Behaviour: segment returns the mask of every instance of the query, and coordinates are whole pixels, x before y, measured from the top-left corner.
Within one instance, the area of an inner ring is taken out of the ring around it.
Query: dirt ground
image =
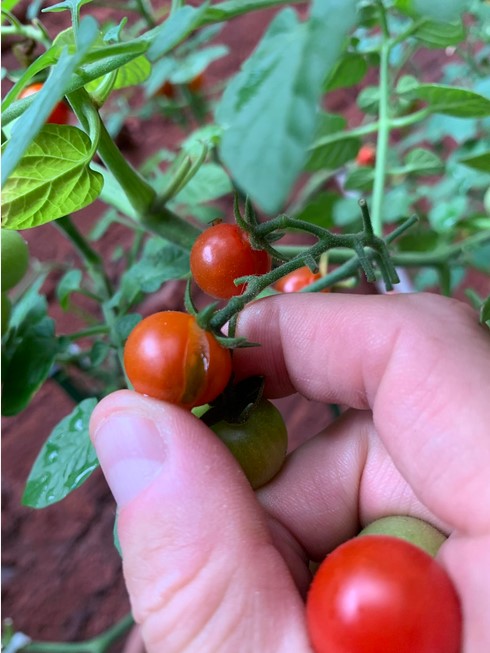
[[[111,626],[129,611],[129,604],[122,577],[119,556],[112,543],[115,505],[99,470],[81,487],[61,503],[40,511],[22,507],[20,501],[28,473],[43,443],[52,429],[72,408],[72,402],[54,381],[48,381],[36,396],[28,409],[16,417],[3,420],[2,449],[2,550],[2,584],[3,618],[12,617],[17,628],[37,640],[78,641],[92,637]],[[251,52],[273,13],[268,11],[239,18],[224,29],[218,40],[230,46],[229,56],[213,64],[207,73],[207,82],[211,85],[229,76]],[[137,163],[163,144],[167,147],[175,146],[184,134],[160,116],[143,125],[133,120],[128,126],[129,137],[123,147],[124,154]],[[287,418],[292,442],[300,431],[314,434],[333,418],[328,408],[298,398],[277,403]],[[58,260],[69,264],[76,262],[76,255],[62,235],[51,224],[23,233],[29,242],[32,256],[42,260]],[[156,299],[160,308],[180,308],[182,303],[182,284],[171,284]],[[73,323],[56,306],[54,300],[55,277],[46,286],[52,314],[59,322],[60,333],[73,329]],[[119,242],[124,242],[124,231],[114,226],[101,241],[100,250],[104,256]],[[90,207],[75,216],[77,227],[87,232],[96,220],[98,208]],[[349,112],[355,111],[349,97],[339,92],[332,100],[332,108]],[[121,651],[122,641],[112,650]]]

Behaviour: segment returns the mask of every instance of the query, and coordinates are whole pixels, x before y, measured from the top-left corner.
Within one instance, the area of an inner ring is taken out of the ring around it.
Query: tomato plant
[[[288,440],[287,429],[280,412],[268,399],[261,399],[250,411],[243,422],[220,421],[213,425],[212,429],[226,445],[240,465],[254,490],[264,485],[272,479],[282,467],[286,456]]]
[[[9,418],[5,428],[27,447],[34,422],[44,442],[27,480],[23,503],[30,508],[65,509],[54,506],[90,478],[97,465],[88,437],[89,418],[97,403],[113,391],[128,386],[123,360],[126,341],[126,370],[140,390],[189,407],[218,394],[208,412],[227,394],[230,349],[254,345],[234,336],[237,319],[246,305],[282,286],[293,269],[322,269],[314,291],[335,287],[340,292],[348,279],[359,292],[428,290],[470,301],[478,310],[481,323],[490,325],[490,249],[490,140],[488,135],[490,59],[489,54],[490,14],[487,2],[428,3],[412,0],[314,1],[258,0],[251,2],[88,2],[82,0],[54,3],[7,1],[2,2],[2,242],[31,229],[29,283],[18,283],[27,262],[25,250],[3,252],[2,320],[11,324],[2,334],[2,413]],[[272,446],[269,463],[282,461],[284,440],[256,442],[247,430],[243,458],[264,462],[261,446]],[[167,330],[150,328],[141,315],[183,308],[189,313]],[[6,466],[8,488],[25,482],[21,464]],[[188,284],[191,274],[204,292],[225,302],[208,302]],[[222,428],[236,435],[241,425],[227,415]],[[377,145],[366,162],[359,161],[363,143]],[[274,420],[266,409],[250,415],[251,421]],[[6,613],[17,609],[7,586]],[[212,89],[202,86],[214,61]],[[63,601],[60,587],[52,587],[51,601]],[[22,460],[34,458],[36,451],[21,449]],[[36,79],[43,79],[42,92],[31,92]],[[38,412],[49,401],[50,421]],[[12,566],[21,572],[15,545]],[[8,510],[26,510],[9,499]],[[16,523],[32,514],[28,511],[11,519]],[[39,605],[29,605],[31,615],[40,615]],[[49,569],[40,554],[37,570]],[[331,270],[321,268],[327,252]],[[69,652],[71,644],[50,647]],[[91,647],[107,650],[101,639]],[[235,286],[235,279],[246,276],[248,281]],[[145,346],[155,344],[155,357]],[[87,632],[68,633],[82,639]],[[15,438],[3,439],[8,448]]]
[[[70,111],[65,102],[62,101],[57,104],[47,119],[47,123],[56,124],[67,124],[69,120]],[[25,88],[20,94],[19,98],[26,98],[39,92],[43,87],[43,83],[33,83]]]
[[[271,260],[269,254],[263,250],[258,250],[253,248],[246,232],[237,225],[221,223],[208,228],[198,237],[191,250],[190,265],[192,276],[199,287],[206,293],[215,298],[227,299],[233,296],[242,294],[246,284],[235,285],[234,280],[241,277],[251,275],[263,275],[271,269]]]
[[[310,285],[321,278],[321,272],[312,272],[307,266],[303,266],[287,274],[274,284],[274,288],[280,292],[288,293],[297,292]],[[324,289],[323,292],[328,292],[330,289]]]
[[[201,329],[192,315],[174,311],[165,311],[151,315],[140,322],[130,334],[124,347],[124,363],[127,374],[136,391],[143,394],[188,408],[205,404],[213,400],[223,391],[229,380],[231,373],[231,359],[230,352],[219,344],[212,334]]]
[[[29,261],[29,253],[27,243],[18,232],[9,230],[2,229],[1,236],[1,286],[2,290],[8,290],[15,286],[24,276],[27,270]]]
[[[459,653],[461,642],[461,615],[459,601],[451,581],[443,568],[425,551],[402,539],[386,535],[365,535],[345,542],[328,555],[317,571],[309,591],[306,610],[308,627],[315,653],[435,653]]]

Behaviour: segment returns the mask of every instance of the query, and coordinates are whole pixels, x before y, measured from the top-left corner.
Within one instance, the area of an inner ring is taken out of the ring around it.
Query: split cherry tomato
[[[63,102],[59,102],[55,107],[47,120],[47,123],[58,124],[67,124],[69,120],[69,115],[70,111],[67,105]],[[41,90],[44,85],[41,83],[35,83],[28,86],[20,93],[19,97],[24,98],[35,94]]]
[[[376,150],[374,146],[369,144],[364,144],[360,149],[356,157],[356,163],[360,166],[374,167],[376,160]]]
[[[263,398],[254,406],[246,420],[242,423],[234,423],[223,420],[213,425],[212,429],[226,445],[240,465],[253,489],[257,489],[271,480],[280,470],[286,457],[288,442],[287,430],[281,414],[277,408],[269,401]]]
[[[203,330],[192,315],[175,311],[164,311],[152,315],[142,320],[129,335],[124,348],[124,365],[129,379],[137,392],[187,408],[198,406],[212,401],[224,390],[231,376],[231,355],[229,350],[221,346],[212,333]]]
[[[345,542],[326,557],[314,578],[307,598],[306,613],[309,632],[315,653],[459,653],[461,644],[461,615],[459,601],[451,581],[444,569],[428,554],[417,546],[396,537],[384,535],[365,535]]]
[[[196,283],[204,292],[213,297],[223,299],[227,299],[243,293],[246,284],[235,285],[234,280],[240,277],[248,275],[262,275],[271,270],[271,260],[269,254],[263,250],[257,250],[253,249],[246,232],[236,225],[220,223],[205,230],[197,239],[192,248],[190,256],[190,266],[192,275]]]
[[[315,273],[310,270],[306,265],[291,272],[280,279],[274,284],[274,288],[280,292],[287,293],[298,292],[321,278],[321,274],[319,272]],[[325,288],[322,292],[329,292],[329,288]]]

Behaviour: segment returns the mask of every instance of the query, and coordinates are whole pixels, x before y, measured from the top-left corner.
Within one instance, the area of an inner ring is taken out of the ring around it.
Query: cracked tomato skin
[[[459,601],[452,583],[444,568],[422,549],[397,537],[382,535],[364,535],[345,542],[326,557],[314,578],[307,597],[306,614],[309,633],[315,653],[459,653],[461,645],[461,615]]]
[[[55,107],[46,122],[53,124],[67,124],[69,120],[69,115],[70,111],[67,105],[63,102],[59,102]],[[41,90],[44,85],[41,83],[35,83],[28,86],[20,93],[19,98],[24,98],[35,94]]]
[[[230,377],[232,368],[230,351],[219,344],[213,334],[202,329],[193,316],[186,313],[174,311],[164,311],[149,316],[141,321],[130,334],[124,347],[124,364],[127,375],[137,392],[190,409],[212,401],[225,389]]]
[[[190,256],[190,266],[192,275],[196,283],[206,294],[219,299],[228,299],[244,292],[246,284],[234,285],[234,279],[249,275],[263,275],[271,270],[271,258],[266,251],[253,249],[246,232],[236,225],[220,223],[205,230],[197,239],[192,248]]]
[[[280,279],[273,285],[275,289],[280,292],[287,293],[298,292],[321,278],[321,274],[319,272],[315,273],[310,270],[306,265],[291,272]],[[327,287],[320,292],[330,292]]]

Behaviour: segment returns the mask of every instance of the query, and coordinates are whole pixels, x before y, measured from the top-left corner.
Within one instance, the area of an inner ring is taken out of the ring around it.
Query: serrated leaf
[[[87,135],[79,129],[71,126],[49,124],[44,127],[28,148],[19,164],[7,181],[2,198],[2,224],[15,229],[24,229],[41,225],[78,210],[90,204],[99,196],[103,182],[102,176],[89,167],[92,145]]]
[[[459,158],[458,162],[468,167],[484,172],[490,173],[490,151],[488,151],[471,157]]]
[[[421,84],[414,88],[398,91],[401,94],[406,95],[412,98],[422,100],[428,103],[428,107],[432,113],[440,113],[457,117],[463,117],[472,118],[490,116],[490,100],[479,94],[466,89],[437,84]]]
[[[56,290],[57,297],[61,307],[66,311],[69,305],[69,298],[72,293],[80,290],[82,278],[82,272],[78,269],[74,269],[68,271],[61,279]]]
[[[61,420],[51,433],[41,450],[30,473],[22,499],[23,505],[38,509],[46,507],[60,501],[84,482],[98,466],[97,456],[89,438],[88,427],[90,417],[97,403],[96,398],[89,398],[79,403],[68,416]]]
[[[362,80],[367,72],[368,68],[367,62],[364,56],[356,53],[345,53],[328,77],[324,87],[325,91],[330,91],[341,88],[350,87],[359,84]]]
[[[25,408],[47,378],[57,355],[60,350],[60,344],[55,334],[55,324],[52,318],[45,316],[32,323],[22,323],[17,330],[10,329],[9,337],[5,346],[9,349],[7,360],[2,360],[2,377],[3,381],[2,394],[2,414],[6,416],[16,415]]]
[[[314,137],[318,114],[318,103],[326,76],[335,64],[344,44],[344,39],[354,20],[356,3],[352,0],[316,0],[312,5],[311,13],[308,21],[299,21],[295,12],[289,7],[276,15],[258,46],[243,66],[241,71],[228,85],[216,112],[217,122],[225,128],[220,149],[221,158],[237,182],[265,212],[273,213],[280,209],[307,160],[307,149]]]
[[[189,34],[201,24],[201,21],[207,10],[209,5],[209,0],[207,0],[198,7],[185,6],[180,8],[176,11],[158,28],[151,31],[151,35],[152,43],[149,48],[147,54],[150,61],[155,61],[164,55],[172,49]]]

